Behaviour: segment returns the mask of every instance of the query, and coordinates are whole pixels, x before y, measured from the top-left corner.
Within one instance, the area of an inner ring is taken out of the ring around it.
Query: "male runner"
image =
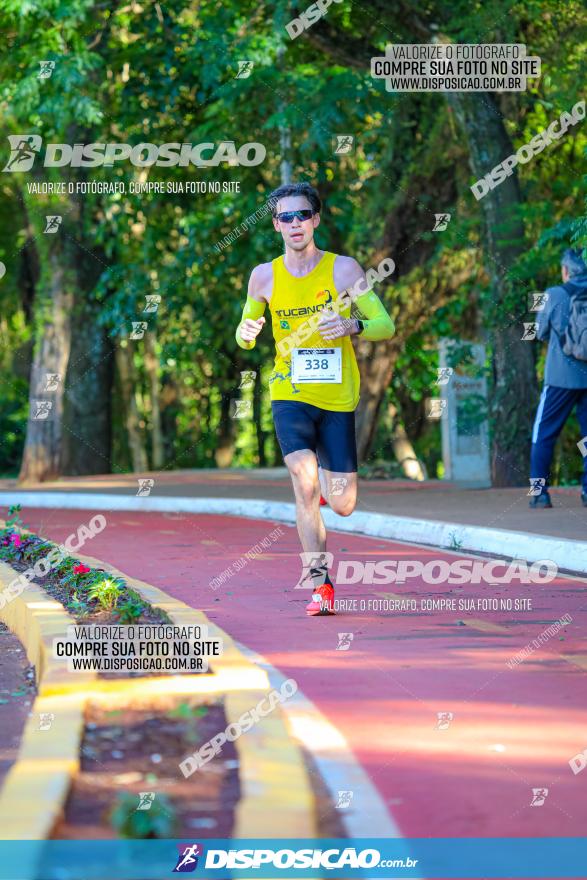
[[[326,548],[326,532],[319,508],[320,491],[335,512],[347,517],[355,508],[357,489],[357,458],[354,414],[359,398],[359,372],[350,336],[356,334],[373,341],[392,337],[395,327],[378,297],[370,291],[364,272],[354,259],[320,250],[314,242],[314,232],[320,222],[321,200],[316,190],[306,182],[278,187],[270,196],[274,229],[282,235],[286,254],[255,267],[250,278],[246,304],[235,336],[241,348],[251,349],[266,320],[262,315],[269,304],[276,349],[274,368],[269,381],[276,434],[292,480],[296,503],[297,527],[303,550],[317,558],[310,572],[315,589],[306,611],[310,615],[334,614],[334,589],[326,567],[318,563]],[[352,302],[367,320],[350,318]]]

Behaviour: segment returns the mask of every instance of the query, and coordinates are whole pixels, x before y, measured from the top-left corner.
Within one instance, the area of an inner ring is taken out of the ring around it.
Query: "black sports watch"
[[[364,330],[364,322],[360,319],[356,319],[358,328],[358,335],[362,334]]]

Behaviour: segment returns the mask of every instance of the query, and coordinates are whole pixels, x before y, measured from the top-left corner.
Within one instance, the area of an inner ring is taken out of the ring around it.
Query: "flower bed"
[[[122,578],[109,576],[104,569],[91,569],[74,557],[66,555],[62,546],[28,532],[20,516],[21,505],[10,506],[6,527],[0,531],[0,559],[8,564],[18,572],[23,573],[38,563],[48,560],[43,566],[48,569],[46,574],[34,578],[35,582],[63,605],[80,624],[87,623],[106,625],[167,622],[167,616],[161,611],[150,607],[134,590],[130,589]],[[15,585],[10,594],[2,596],[4,603],[26,588],[22,585]]]

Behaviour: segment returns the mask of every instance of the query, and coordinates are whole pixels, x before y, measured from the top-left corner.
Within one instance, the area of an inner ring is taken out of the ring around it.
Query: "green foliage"
[[[82,618],[88,616],[90,613],[90,609],[85,598],[80,597],[77,591],[75,591],[70,598],[68,605],[68,609],[78,618]]]
[[[119,599],[123,592],[124,584],[120,579],[108,577],[98,574],[96,578],[90,586],[87,593],[89,599],[97,602],[101,609],[108,612],[113,611],[116,607]]]
[[[118,604],[116,608],[118,619],[121,624],[133,624],[138,620],[146,609],[146,605],[139,600],[129,597],[123,602]]]
[[[164,839],[173,837],[177,824],[175,810],[169,798],[165,795],[157,793],[149,809],[138,810],[139,796],[128,792],[116,794],[115,802],[110,812],[109,817],[112,826],[122,838],[139,839]]]
[[[286,5],[180,0],[172,4],[99,4],[83,0],[23,2],[0,0],[6,53],[0,63],[0,98],[3,107],[2,136],[28,130],[49,141],[146,143],[261,140],[268,152],[263,165],[247,168],[151,168],[148,179],[173,184],[181,180],[240,182],[240,192],[92,195],[84,197],[83,217],[66,229],[78,253],[103,249],[98,280],[86,297],[99,305],[100,320],[115,342],[126,334],[131,320],[141,320],[147,293],[163,296],[158,314],[149,317],[158,363],[166,463],[170,467],[213,467],[220,431],[234,450],[233,465],[257,465],[263,432],[268,463],[281,462],[272,430],[266,379],[272,357],[271,332],[266,328],[253,352],[241,351],[233,340],[252,266],[280,255],[282,245],[266,217],[222,250],[214,246],[260,207],[279,181],[284,127],[290,131],[292,177],[316,182],[326,199],[318,245],[357,257],[368,268],[381,248],[390,246],[399,271],[378,289],[396,319],[398,331],[392,383],[384,402],[396,405],[411,440],[432,469],[439,459],[439,429],[421,415],[434,378],[437,342],[443,335],[490,340],[488,332],[524,319],[528,291],[540,289],[557,279],[559,251],[571,241],[587,245],[584,169],[585,127],[581,126],[520,169],[524,254],[509,272],[509,292],[504,302],[496,303],[482,236],[481,209],[471,198],[469,160],[465,140],[443,95],[389,93],[369,75],[369,56],[388,42],[422,42],[422,27],[456,41],[526,43],[542,60],[543,75],[523,93],[498,96],[496,105],[516,149],[578,99],[585,48],[579,25],[585,8],[578,0],[535,0],[519,5],[507,0],[431,2],[421,8],[395,0],[374,6],[374,15],[349,0],[330,6],[327,20],[291,42],[283,27],[293,14]],[[46,213],[63,213],[66,226],[76,207],[73,199],[28,195],[26,175],[7,175],[0,196],[0,256],[8,265],[2,284],[3,317],[0,351],[0,473],[17,473],[25,431],[32,327],[23,308],[23,230],[30,226],[42,259],[33,324],[43,327],[41,302],[51,291],[50,244],[42,233]],[[264,386],[259,408],[261,432],[251,420],[229,420],[224,404],[238,396],[241,370],[261,372]],[[143,341],[132,349],[137,378],[134,390],[149,454],[153,416]],[[113,396],[113,471],[130,467],[126,422],[118,386]],[[143,172],[124,164],[87,170],[92,180],[132,180]],[[343,131],[355,135],[355,152],[347,157],[333,154],[332,138]],[[372,460],[389,460],[383,405]],[[430,231],[435,210],[453,214],[448,230],[439,234]],[[51,78],[38,80],[38,59],[55,60]],[[235,78],[238,58],[254,61],[251,77]],[[74,169],[44,169],[47,180],[75,177]],[[331,29],[335,32],[331,54],[313,39]]]
[[[181,702],[178,706],[170,710],[166,713],[170,718],[181,719],[187,719],[203,717],[207,714],[208,710],[207,706],[194,706],[186,702]]]

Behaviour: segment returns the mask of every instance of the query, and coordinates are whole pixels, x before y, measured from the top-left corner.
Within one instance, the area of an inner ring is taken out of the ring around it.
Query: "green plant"
[[[87,604],[84,600],[79,598],[78,593],[74,592],[68,603],[68,608],[79,618],[87,616],[90,610]]]
[[[105,578],[100,576],[91,586],[88,592],[88,598],[91,600],[96,600],[102,609],[106,611],[112,611],[117,605],[118,600],[123,591],[122,588],[123,584],[120,580],[108,577]]]
[[[205,716],[208,711],[208,706],[193,706],[186,702],[181,702],[179,705],[170,710],[166,713],[168,717],[176,719],[188,719]]]
[[[130,597],[116,607],[119,622],[122,624],[132,624],[140,618],[146,606],[140,600]]]
[[[462,539],[457,538],[456,532],[451,532],[450,536],[449,549],[455,551],[461,551],[463,543]]]
[[[109,815],[112,827],[116,829],[122,837],[134,839],[173,838],[176,825],[176,818],[175,811],[168,797],[161,794],[156,794],[148,809],[138,810],[139,800],[138,794],[124,793],[119,793]]]
[[[11,532],[15,529],[24,529],[25,526],[20,515],[22,508],[20,504],[10,506],[8,510],[7,527]]]

